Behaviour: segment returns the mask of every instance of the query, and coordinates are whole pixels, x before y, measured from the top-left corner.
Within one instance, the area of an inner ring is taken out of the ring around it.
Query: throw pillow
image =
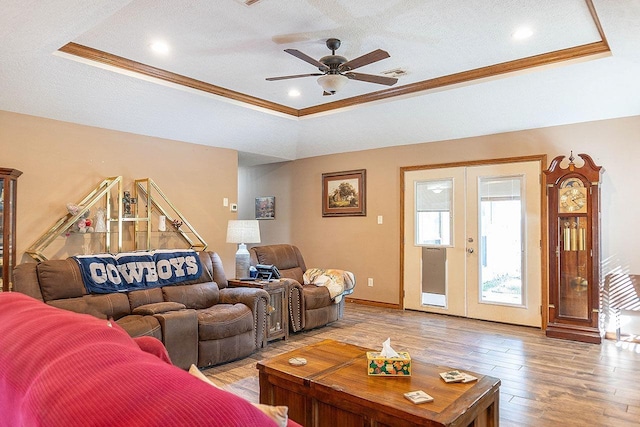
[[[288,406],[270,406],[270,405],[251,403],[256,407],[276,422],[279,427],[286,427],[288,420]],[[195,377],[217,388],[222,389],[214,383],[193,364],[189,369],[189,373]]]

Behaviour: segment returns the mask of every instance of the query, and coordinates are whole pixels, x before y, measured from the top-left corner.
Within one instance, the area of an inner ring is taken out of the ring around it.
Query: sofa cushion
[[[126,294],[107,294],[103,295],[85,295],[81,297],[51,300],[47,302],[49,305],[78,313],[89,314],[102,319],[113,318],[117,320],[131,313],[128,300]]]
[[[334,303],[333,302],[328,291],[327,287],[312,285],[304,285],[303,289],[305,301],[305,310],[311,310],[326,307]]]
[[[259,247],[254,247],[257,258],[258,264],[274,264],[280,269],[287,269],[301,266],[294,247],[291,245],[280,244],[282,245],[274,245]]]
[[[306,269],[304,260],[298,248],[292,245],[284,244],[276,244],[278,245],[258,246],[250,248],[251,263],[260,264],[275,265],[280,271],[281,277],[293,279],[303,284],[303,274]]]
[[[209,307],[218,303],[219,299],[219,290],[215,282],[208,282],[199,284],[187,285],[164,286],[162,289],[164,301],[177,302],[183,304],[188,308],[193,309],[203,309]]]
[[[227,281],[221,260],[218,254],[214,252],[203,251],[198,253],[202,268],[202,274],[197,279],[180,283],[183,285],[203,283],[214,281],[220,289],[227,288]]]
[[[159,321],[153,316],[132,315],[128,315],[116,321],[121,328],[123,329],[132,337],[150,336],[162,340],[162,332]]]
[[[127,293],[131,310],[143,305],[159,303],[164,301],[162,292],[161,288],[151,288],[153,289],[138,290]]]
[[[43,298],[38,279],[37,268],[38,263],[31,262],[23,263],[16,266],[13,272],[13,290],[30,296],[43,302]]]
[[[213,272],[213,281],[218,285],[219,289],[223,289],[227,287],[227,279],[223,267],[222,261],[218,254],[214,252],[208,252],[206,253],[209,258],[211,262],[211,268]]]
[[[76,297],[80,297],[86,293],[78,265],[72,258],[61,260],[49,260],[39,263],[36,268],[38,275],[43,298],[44,301]]]
[[[253,330],[253,316],[251,310],[244,304],[239,303],[237,304],[218,304],[206,309],[197,311],[198,320],[199,341],[216,340],[238,335]]]

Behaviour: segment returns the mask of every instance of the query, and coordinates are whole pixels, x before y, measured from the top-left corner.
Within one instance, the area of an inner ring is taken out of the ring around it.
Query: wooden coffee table
[[[429,364],[412,358],[412,375],[408,377],[380,377],[367,375],[367,369],[366,348],[331,340],[325,340],[258,363],[261,403],[272,405],[285,405],[289,407],[289,418],[306,426],[465,426],[499,426],[499,379],[474,373],[478,381],[471,383],[444,383],[438,374],[453,368]],[[435,401],[416,405],[407,400],[402,394],[421,389],[433,397]],[[307,359],[307,365],[293,367],[288,360],[294,357]]]

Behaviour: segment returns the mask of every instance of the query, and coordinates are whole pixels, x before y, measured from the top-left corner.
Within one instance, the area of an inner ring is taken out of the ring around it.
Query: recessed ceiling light
[[[527,27],[519,27],[512,35],[513,39],[518,40],[523,40],[528,38],[532,36],[533,35],[533,31],[531,28]]]
[[[160,41],[155,41],[157,42],[153,42],[150,46],[153,51],[160,54],[167,54],[170,50],[169,46],[166,42]]]
[[[301,95],[300,91],[296,89],[291,89],[290,91],[289,89],[288,95],[291,97],[297,97]]]

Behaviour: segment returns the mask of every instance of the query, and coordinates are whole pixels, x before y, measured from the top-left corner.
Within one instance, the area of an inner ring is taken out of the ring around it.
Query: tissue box
[[[368,375],[375,376],[411,376],[411,359],[408,352],[399,351],[398,354],[402,357],[386,358],[380,355],[380,352],[367,352],[367,357]]]

